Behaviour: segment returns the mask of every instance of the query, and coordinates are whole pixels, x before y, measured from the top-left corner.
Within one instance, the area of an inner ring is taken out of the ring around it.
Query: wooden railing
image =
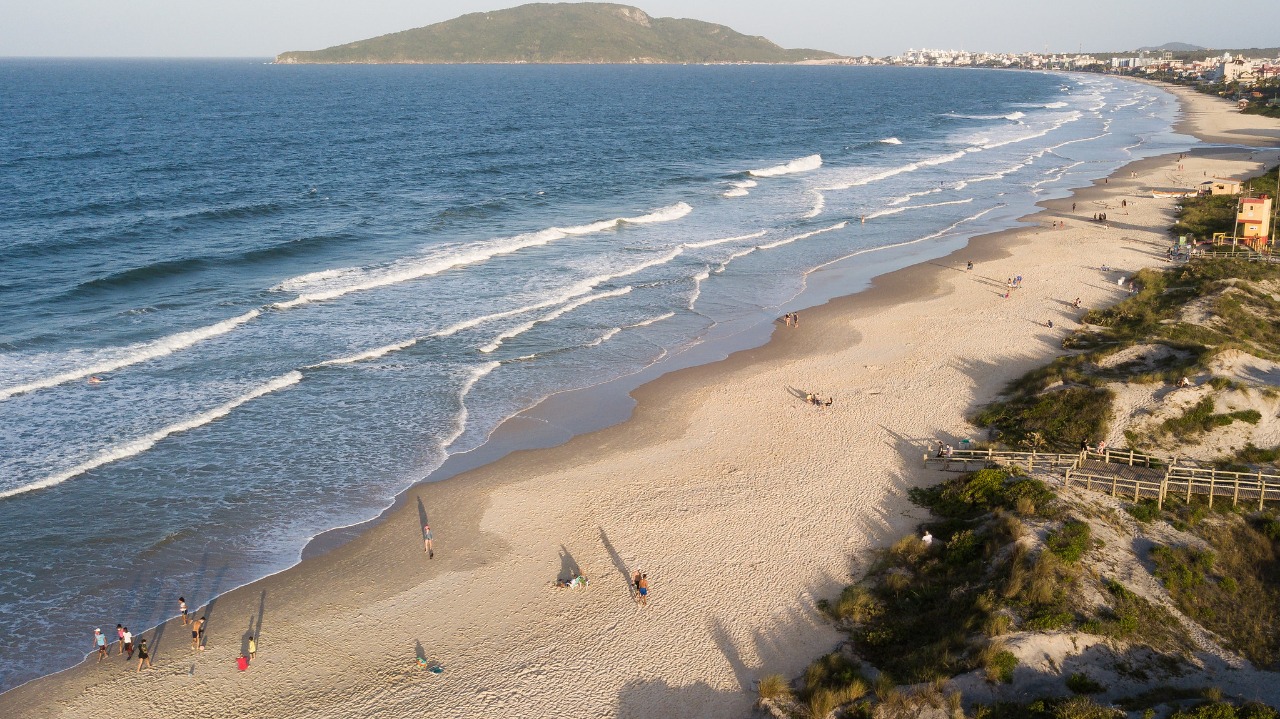
[[[1025,467],[1030,471],[1039,468],[1049,469],[1070,467],[1078,460],[1079,454],[1009,451],[986,448],[984,449],[955,449],[940,456],[935,453],[925,454],[923,458],[927,466],[930,462],[942,465],[941,469],[949,471],[969,471],[969,464],[975,464],[980,467],[1003,465],[1014,465]]]
[[[933,453],[924,455],[925,464],[938,464],[942,470],[969,471],[973,468],[1006,465],[1024,467],[1030,471],[1038,469],[1065,469],[1064,483],[1080,485],[1091,491],[1107,492],[1113,496],[1130,498],[1136,502],[1145,498],[1156,499],[1160,507],[1171,494],[1189,502],[1192,496],[1206,496],[1211,507],[1215,498],[1230,498],[1234,507],[1243,501],[1257,504],[1260,510],[1269,501],[1280,501],[1280,474],[1261,471],[1241,472],[1198,466],[1176,458],[1169,460],[1128,450],[1085,450],[1075,454],[1009,451],[986,448],[982,449],[954,449],[939,456]]]

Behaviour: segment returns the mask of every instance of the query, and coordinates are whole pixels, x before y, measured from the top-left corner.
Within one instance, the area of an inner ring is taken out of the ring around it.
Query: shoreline
[[[371,522],[355,526],[362,530],[352,540],[319,557],[308,558],[304,552],[304,560],[291,568],[223,594],[210,603],[211,625],[211,648],[219,651],[219,665],[204,670],[203,665],[208,659],[200,661],[202,667],[198,678],[202,683],[206,677],[217,676],[220,682],[226,675],[235,676],[229,669],[224,674],[222,664],[227,664],[222,654],[233,649],[235,632],[222,619],[225,612],[242,613],[247,608],[251,616],[255,608],[269,607],[266,616],[271,618],[277,607],[298,608],[328,615],[315,620],[331,632],[336,625],[339,634],[358,634],[354,629],[341,629],[348,624],[346,612],[359,613],[360,618],[351,621],[361,627],[372,629],[377,624],[368,624],[373,619],[363,619],[364,614],[378,608],[389,609],[385,605],[404,600],[408,609],[390,607],[393,614],[414,613],[412,608],[420,606],[415,600],[425,600],[434,607],[436,601],[432,592],[425,588],[434,583],[443,583],[434,589],[444,590],[445,596],[470,597],[471,593],[457,587],[460,576],[476,576],[486,568],[498,566],[507,561],[525,539],[546,545],[543,549],[554,549],[554,545],[563,542],[561,549],[571,562],[576,563],[570,551],[592,559],[582,562],[583,571],[594,579],[590,594],[553,596],[554,599],[586,611],[595,611],[583,600],[590,597],[592,604],[601,602],[612,605],[616,597],[602,600],[601,595],[612,596],[618,593],[625,584],[627,572],[622,567],[633,568],[638,563],[644,567],[655,566],[662,567],[665,562],[659,558],[644,558],[641,553],[660,554],[651,549],[640,550],[636,547],[662,546],[665,542],[661,532],[653,532],[641,522],[638,527],[628,521],[627,513],[606,512],[607,522],[600,518],[591,505],[596,489],[604,490],[609,488],[581,482],[583,469],[607,465],[611,459],[610,454],[629,454],[646,458],[650,462],[649,467],[662,466],[653,460],[666,458],[671,451],[670,445],[683,443],[687,444],[690,433],[697,435],[696,440],[704,445],[711,439],[700,428],[716,422],[707,420],[706,408],[730,403],[732,390],[725,390],[739,384],[749,384],[754,375],[768,373],[780,366],[792,368],[801,375],[822,376],[830,384],[839,383],[838,372],[814,367],[818,360],[837,356],[858,348],[864,343],[865,333],[853,324],[866,320],[887,308],[901,309],[905,306],[918,306],[955,293],[956,265],[963,266],[965,259],[972,259],[980,266],[1013,257],[1016,250],[1036,241],[1035,236],[1058,232],[1024,223],[1063,217],[1071,202],[1106,202],[1108,197],[1121,195],[1135,183],[1120,177],[1121,172],[1136,171],[1147,173],[1168,164],[1168,155],[1139,161],[1121,168],[1110,177],[1117,182],[1111,183],[1096,179],[1092,185],[1074,190],[1070,196],[1059,200],[1049,200],[1038,203],[1042,210],[1018,219],[1021,226],[1003,231],[971,238],[965,245],[938,259],[921,262],[879,275],[870,280],[870,285],[860,291],[826,301],[811,309],[802,309],[805,324],[802,328],[791,330],[773,325],[771,331],[773,336],[764,345],[732,352],[724,361],[709,360],[695,366],[663,372],[655,381],[646,381],[630,392],[635,408],[613,409],[626,415],[630,409],[630,418],[621,420],[606,427],[577,434],[549,449],[516,450],[496,461],[486,461],[479,468],[465,468],[466,479],[416,484],[398,495],[395,504]],[[783,599],[792,596],[799,600],[788,606],[798,611],[800,619],[792,621],[789,631],[799,636],[799,641],[795,641],[796,637],[777,638],[771,643],[784,651],[775,652],[783,664],[796,665],[796,655],[809,651],[804,663],[817,652],[812,643],[830,642],[834,640],[834,631],[814,616],[811,605],[814,597],[829,596],[834,588],[840,586],[847,577],[832,569],[841,562],[832,563],[829,557],[827,562],[810,563],[809,569],[823,569],[824,571],[808,571],[808,581],[801,583],[800,595],[796,593],[796,583],[770,576],[768,582],[772,587],[781,591]],[[23,709],[33,712],[30,716],[44,716],[37,705],[44,704],[44,711],[58,710],[50,704],[72,703],[79,704],[105,687],[126,692],[138,691],[138,682],[132,687],[125,686],[119,681],[123,675],[112,674],[109,679],[96,680],[93,676],[79,676],[102,674],[92,670],[92,665],[81,664],[66,672],[44,677],[15,688],[0,696],[0,705],[15,711],[14,716],[25,716]],[[854,494],[854,497],[867,501],[873,506],[871,522],[867,516],[856,518],[864,525],[858,529],[870,537],[869,544],[863,536],[861,544],[868,547],[895,537],[902,527],[913,522],[903,519],[901,501],[897,496],[905,486],[916,480],[902,472],[903,467],[876,467],[872,472],[882,475],[898,469],[900,475],[885,481],[882,476],[879,483]],[[695,670],[692,675],[701,680],[690,689],[669,685],[666,680],[672,676],[655,673],[647,685],[630,689],[629,696],[638,697],[653,694],[671,694],[679,697],[677,706],[695,706],[701,699],[717,706],[740,704],[735,698],[722,696],[725,676],[720,676],[713,685],[703,677],[724,672],[700,672]],[[729,671],[729,683],[749,684],[748,670],[739,641],[745,639],[745,645],[751,645],[751,632],[747,631],[745,637],[741,627],[729,626],[731,612],[717,619],[719,629],[696,622],[685,627],[706,635],[720,648]],[[684,503],[707,501],[700,494],[687,492],[689,484],[722,492],[734,486],[734,475],[752,471],[739,466],[720,466],[729,461],[722,452],[717,460],[703,472],[687,473],[676,481],[665,482],[665,492],[685,492]],[[1001,376],[1014,375],[1024,368],[1034,366],[1053,354],[1052,342],[1045,347],[1033,346],[1033,350],[1011,358],[1006,364],[994,370],[990,368],[980,380],[976,376],[976,367],[972,393],[972,400],[981,401],[991,392],[1003,386],[1003,382],[992,382]],[[827,427],[813,424],[816,410],[806,406],[787,407],[779,414],[774,404],[784,404],[786,396],[779,392],[768,394],[768,400],[763,403],[757,400],[748,404],[747,410],[756,407],[766,414],[770,413],[790,419],[799,416],[796,422],[815,435],[822,434],[825,438],[831,433],[822,431],[838,420],[845,426],[841,429],[859,429],[854,422],[844,422],[840,415],[832,415]],[[501,601],[516,618],[523,617],[537,624],[537,619],[525,617],[521,602],[544,605],[548,589],[530,595],[527,590],[536,589],[517,581],[510,581],[514,586],[503,587],[500,582],[496,589],[497,595],[504,597]],[[411,541],[417,531],[415,521],[423,519],[427,506],[431,511],[433,529],[436,530],[438,559],[429,565],[413,553],[421,543]],[[431,682],[431,678],[422,678],[417,669],[397,660],[388,659],[388,663],[395,661],[394,668],[378,673],[378,677],[410,687],[422,682]],[[162,653],[157,656],[158,661],[174,665],[182,664],[183,670],[188,662],[178,659],[186,655],[180,645],[183,640],[180,635],[176,640],[170,635],[162,640],[158,636],[154,642]],[[750,522],[759,520],[754,515],[764,509],[784,509],[789,495],[784,492],[774,498],[781,500],[777,507],[759,506],[759,501],[749,498],[743,499],[743,505],[728,508],[735,518]],[[841,410],[855,398],[867,401],[886,392],[872,392],[866,387],[847,387],[829,390],[822,387],[814,387],[823,394],[835,393],[839,401],[837,410]],[[191,671],[173,672],[178,666],[146,675],[145,685],[152,685],[159,681],[183,682],[182,675],[197,679],[197,663],[191,663]],[[629,491],[622,494],[633,499],[655,499],[651,485],[647,466],[637,476],[646,481],[635,481],[635,477],[631,478]],[[525,530],[530,526],[538,529],[544,526],[560,529],[541,533],[556,535],[551,537],[517,533],[513,535],[509,527],[502,526],[522,513],[534,516],[520,518],[526,521]],[[544,413],[550,408],[552,416],[556,410],[545,400],[515,417],[526,419],[520,424],[541,423],[550,428],[555,429],[548,421],[547,416],[535,411],[541,407]],[[323,640],[316,637],[299,642],[300,653],[293,654],[293,659],[307,656],[306,650],[322,646],[342,652],[342,639]],[[925,416],[910,423],[918,426],[941,425],[933,428],[942,431],[961,429],[954,417],[946,418]],[[297,663],[284,662],[274,667],[270,658],[263,669],[255,663],[255,669],[259,674],[283,672],[275,676],[284,679],[290,671],[300,671]],[[285,640],[271,638],[272,628],[267,628],[260,646],[265,658],[280,651],[291,652],[278,643]],[[786,667],[768,662],[767,652],[755,647],[751,664],[758,664],[766,670],[786,672]],[[659,580],[662,593],[690,589],[677,583],[673,585],[673,578],[682,574],[664,566],[667,575]],[[886,428],[888,434],[894,438],[894,452],[889,456],[905,457],[903,450],[913,438],[899,435],[896,428]],[[578,509],[594,518],[597,532],[574,522],[572,512],[565,518],[566,509]],[[783,541],[783,533],[793,532],[796,521],[780,523],[766,520],[761,524],[770,524],[782,534],[769,534],[773,541]],[[782,447],[783,454],[802,455],[804,461],[813,459],[803,445],[798,449],[793,442]],[[804,497],[803,506],[819,514],[831,508],[819,506],[823,495],[819,493],[818,502],[811,496]],[[1214,154],[1235,156],[1243,153],[1227,149],[1201,148],[1195,156]],[[297,624],[305,619],[305,613],[302,619],[269,619],[292,626],[300,633],[309,634],[305,627]],[[462,665],[459,671],[468,671],[472,668],[481,669],[478,665],[469,668],[465,660],[431,656],[450,665],[459,661]],[[447,622],[438,623],[439,631],[434,634],[458,633],[458,629]],[[693,464],[697,458],[697,452],[689,452],[687,447],[681,447],[677,453]],[[544,574],[555,575],[554,551],[547,559]],[[832,519],[829,513],[820,520],[805,518],[801,525],[820,525]],[[1116,294],[1113,284],[1111,288],[1101,287],[1094,288],[1104,299]],[[28,695],[39,690],[43,701],[25,701],[16,694]],[[802,493],[806,490],[813,494],[812,481],[789,488]],[[229,691],[263,692],[263,688],[256,684],[251,688],[225,688]],[[876,353],[887,356],[894,355],[894,348],[873,347]],[[549,506],[544,496],[554,489],[561,492]],[[753,573],[760,571],[753,565],[738,564],[736,569]],[[468,610],[474,606],[458,598],[452,606]],[[398,573],[386,570],[397,565],[409,567],[409,562],[416,562],[411,568]],[[646,676],[646,672],[636,665],[628,675],[635,677]],[[639,700],[619,701],[621,710],[616,713],[625,715],[627,706]],[[560,393],[558,402],[573,405],[573,399],[565,396],[574,393]],[[436,690],[424,685],[421,689],[426,697],[436,697]],[[644,541],[630,543],[628,547],[616,539],[621,536]],[[641,501],[631,510],[636,514],[648,514]],[[273,700],[267,703],[278,710],[291,705]],[[457,624],[477,629],[476,621],[464,619]],[[172,631],[181,633],[180,629],[166,626],[157,631],[162,634]],[[840,554],[855,554],[847,546],[836,547]],[[1126,229],[1111,231],[1113,244]],[[679,503],[659,502],[668,510],[679,507]],[[785,479],[786,472],[776,472],[770,481]],[[397,656],[411,650],[411,644],[409,648],[399,647],[392,655]],[[681,547],[682,551],[693,551],[698,549],[697,543]],[[485,707],[472,704],[469,711],[485,712]],[[781,469],[794,469],[783,456]],[[551,651],[547,643],[535,644],[535,648]],[[419,515],[414,518],[412,505],[417,499]],[[830,460],[831,453],[820,453],[817,459]],[[1133,264],[1134,259],[1149,262],[1151,257],[1131,258],[1127,264]],[[1157,201],[1143,200],[1142,206],[1162,204]],[[471,640],[485,643],[485,636],[472,636]],[[502,684],[501,678],[488,677],[491,683]],[[1097,227],[1085,225],[1082,229],[1092,233]],[[430,624],[433,618],[418,616],[418,619]],[[495,590],[494,584],[485,579],[487,589]],[[490,615],[489,619],[504,619],[506,615]],[[863,436],[871,436],[871,432],[862,426]],[[616,578],[610,564],[623,576]],[[545,482],[536,482],[529,477],[544,478]],[[1164,227],[1155,227],[1154,231],[1163,234]],[[62,699],[56,700],[47,693],[58,694]],[[518,572],[513,575],[522,580],[527,578]],[[454,619],[467,616],[465,611],[456,615]],[[608,556],[599,554],[599,548],[604,548]],[[794,552],[784,552],[783,557],[794,556]],[[836,518],[848,521],[850,517],[842,515]],[[695,527],[705,530],[705,525],[697,523]],[[740,532],[734,536],[750,536],[750,530],[744,535]],[[190,690],[182,689],[175,693],[180,695]],[[624,552],[615,551],[615,546],[622,547]],[[964,413],[970,409],[967,405],[961,408]],[[496,710],[496,705],[486,705],[491,710]],[[826,470],[831,464],[819,464]],[[799,520],[798,516],[789,516],[790,520]],[[784,573],[783,578],[792,579],[791,575]],[[180,714],[183,706],[180,702],[177,706]],[[523,485],[538,484],[534,489]],[[949,410],[957,409],[943,402]],[[370,653],[366,651],[362,656],[367,659]],[[521,564],[520,569],[526,569],[526,562]],[[1189,121],[1185,117],[1179,126]],[[874,365],[864,364],[864,370]],[[790,655],[790,659],[783,659],[782,655]],[[1216,99],[1202,96],[1211,102]],[[770,459],[767,451],[763,459]],[[199,704],[192,704],[188,708],[195,708]],[[657,516],[656,521],[663,522],[662,518]],[[502,424],[507,427],[511,419]],[[1187,102],[1184,98],[1184,115]],[[232,686],[244,683],[231,682]],[[325,566],[315,559],[322,559]],[[375,596],[365,597],[366,592]],[[451,689],[443,690],[452,695]],[[225,609],[225,605],[231,605],[231,609]],[[625,621],[635,617],[623,617]],[[545,706],[539,698],[539,706]],[[1128,266],[1117,262],[1117,266]],[[622,553],[627,551],[625,560]],[[1066,237],[1065,233],[1056,236]],[[738,657],[736,661],[730,655]],[[714,410],[711,415],[714,421]]]

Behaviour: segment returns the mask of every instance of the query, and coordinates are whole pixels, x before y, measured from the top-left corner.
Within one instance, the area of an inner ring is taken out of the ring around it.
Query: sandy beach
[[[1206,176],[1240,176],[1277,161],[1280,121],[1237,113],[1229,102],[1173,87],[1183,103],[1181,130],[1206,141],[1270,149],[1200,148],[1184,159],[1163,156],[1134,163],[1064,199],[1048,201],[1018,229],[977,238],[959,252],[877,278],[870,289],[801,312],[798,328],[778,322],[769,343],[721,361],[667,374],[635,391],[631,419],[547,449],[522,451],[445,481],[411,488],[400,505],[349,543],[195,609],[208,617],[207,649],[191,651],[189,630],[175,620],[147,635],[155,667],[139,674],[115,654],[0,694],[0,717],[81,717],[124,711],[139,717],[739,717],[750,712],[753,683],[765,674],[793,675],[843,640],[814,607],[852,579],[869,550],[904,535],[924,515],[905,500],[905,489],[937,479],[918,462],[926,443],[973,436],[965,416],[975,404],[990,400],[1008,381],[1054,356],[1084,309],[1116,302],[1124,294],[1116,280],[1163,261],[1174,200],[1150,198],[1150,187],[1195,186]],[[637,570],[648,574],[651,590],[645,607],[636,603],[629,579]],[[257,657],[246,673],[235,667],[251,633],[257,635]],[[553,583],[577,569],[591,580],[585,589],[558,589]],[[421,526],[430,521],[435,557],[425,555]],[[834,399],[831,407],[814,407],[802,399],[809,392]],[[536,407],[516,422],[546,422]],[[89,650],[94,618],[85,618],[85,649]],[[438,675],[421,667],[418,658],[444,666]],[[1024,278],[1006,300],[1007,278]]]

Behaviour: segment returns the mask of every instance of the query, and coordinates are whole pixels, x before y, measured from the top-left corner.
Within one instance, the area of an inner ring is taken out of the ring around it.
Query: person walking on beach
[[[139,660],[137,669],[137,673],[141,671],[144,665],[150,670],[152,667],[152,662],[145,638],[141,638],[139,641],[138,650],[138,656]]]
[[[428,554],[430,559],[434,559],[433,542],[433,535],[428,523],[423,525],[424,553]]]
[[[180,596],[178,602],[181,615],[181,620],[182,626],[186,626],[188,623],[188,608],[184,597]]]
[[[966,271],[971,271],[973,268],[973,262],[971,261],[967,261],[966,266]]]
[[[121,654],[124,650],[124,640],[125,630],[122,625],[118,623],[116,630]]]
[[[642,607],[647,606],[647,596],[649,588],[649,584],[647,578],[647,574],[641,573],[636,584],[639,597],[639,603]]]
[[[134,642],[132,633],[131,633],[126,626],[123,630],[122,640],[122,651],[127,654],[126,661],[133,659],[134,649]]]
[[[792,328],[798,328],[798,313],[792,313]]]
[[[98,655],[98,664],[105,658],[109,656],[109,650],[106,641],[106,636],[102,633],[100,628],[95,628],[94,633],[95,646],[97,647]]]
[[[252,661],[256,656],[256,640],[254,636],[250,635],[248,642],[248,646],[249,658]]]
[[[191,628],[192,650],[198,650],[202,649],[202,642],[206,620],[207,619],[203,616],[192,622]]]

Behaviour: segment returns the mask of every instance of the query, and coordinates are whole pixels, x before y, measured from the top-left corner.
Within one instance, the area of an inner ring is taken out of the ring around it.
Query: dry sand
[[[345,546],[219,598],[209,609],[208,650],[193,654],[186,629],[173,622],[158,631],[154,670],[137,675],[117,661],[83,665],[0,695],[0,717],[94,717],[122,712],[141,717],[740,717],[750,713],[752,683],[767,673],[795,674],[842,639],[815,611],[816,599],[833,596],[857,569],[856,558],[910,530],[918,518],[903,497],[906,488],[935,479],[918,465],[921,444],[971,434],[964,414],[1019,374],[1053,357],[1081,313],[1069,305],[1078,295],[1087,309],[1120,299],[1116,278],[1161,262],[1173,202],[1143,196],[1142,189],[1257,169],[1248,152],[1214,151],[1181,161],[1166,157],[1136,163],[1064,200],[1051,202],[1022,229],[976,239],[961,252],[879,278],[869,290],[802,313],[799,329],[778,326],[770,343],[719,362],[670,374],[634,392],[638,404],[631,420],[549,449],[521,452],[448,481],[413,488],[402,506]],[[1263,139],[1278,123],[1240,115],[1215,99],[1180,92],[1187,102],[1190,128],[1208,138]],[[633,602],[627,575],[638,569],[648,572],[653,592],[645,609]],[[576,564],[592,581],[585,590],[550,587],[562,568]],[[234,667],[250,628],[260,628],[257,659],[246,673]],[[427,510],[436,536],[434,561],[422,554],[420,512]],[[831,409],[808,406],[793,389],[835,396]],[[416,666],[418,652],[446,667],[439,677]],[[1023,287],[1004,300],[1006,277],[1023,275]],[[1087,219],[1096,211],[1109,212],[1110,229]]]

